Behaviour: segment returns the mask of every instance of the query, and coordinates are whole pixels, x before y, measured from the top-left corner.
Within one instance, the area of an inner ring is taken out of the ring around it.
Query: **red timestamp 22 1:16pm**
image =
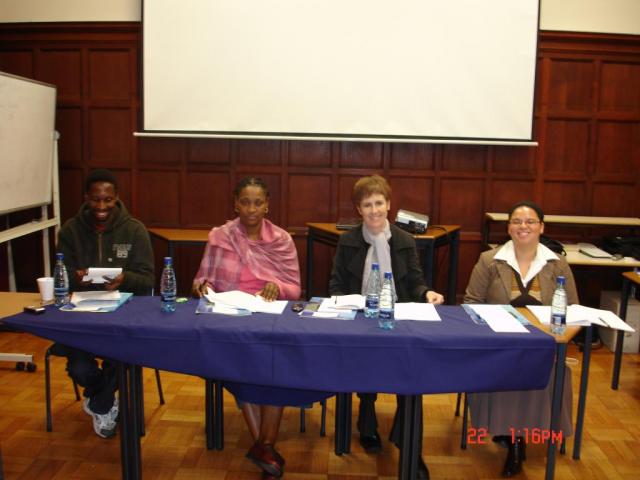
[[[553,431],[548,429],[532,428],[520,428],[522,429],[509,428],[509,435],[511,442],[515,444],[517,437],[522,437],[525,444],[541,444],[549,441],[552,443],[562,443],[563,439],[563,431]],[[469,427],[467,433],[467,443],[472,444],[483,444],[487,443],[487,439],[489,434],[487,428],[477,428]]]

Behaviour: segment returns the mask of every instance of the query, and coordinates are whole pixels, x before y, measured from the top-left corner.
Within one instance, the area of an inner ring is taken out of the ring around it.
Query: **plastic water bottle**
[[[60,307],[69,303],[69,283],[68,274],[64,262],[64,253],[56,253],[56,263],[54,269],[54,288],[55,306]]]
[[[372,263],[371,269],[367,283],[366,293],[365,308],[364,313],[366,318],[378,318],[379,312],[379,304],[381,285],[379,266],[377,263]]]
[[[378,321],[379,327],[386,330],[390,330],[395,327],[394,304],[395,301],[392,282],[392,272],[385,272],[379,302],[379,312]]]
[[[176,308],[176,288],[177,290],[175,273],[172,264],[172,257],[164,257],[164,268],[162,273],[160,285],[161,305],[161,312],[175,312]]]
[[[566,295],[565,286],[566,281],[564,276],[558,276],[555,290],[553,296],[551,308],[551,332],[556,335],[561,335],[565,332],[566,328],[567,299]]]

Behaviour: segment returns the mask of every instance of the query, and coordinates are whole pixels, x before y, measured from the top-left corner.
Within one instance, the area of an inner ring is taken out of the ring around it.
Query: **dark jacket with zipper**
[[[93,215],[87,203],[83,204],[78,213],[64,224],[59,233],[58,244],[58,252],[64,253],[64,262],[68,272],[71,291],[77,290],[79,286],[75,274],[75,270],[96,267],[123,268],[124,279],[118,290],[139,295],[149,295],[155,283],[154,268],[154,257],[148,233],[144,225],[130,215],[124,205],[118,200],[110,218],[102,232],[97,232]]]
[[[423,272],[419,264],[414,237],[394,225],[390,225],[391,236],[389,240],[391,261],[396,291],[399,302],[426,302],[425,294],[430,288],[425,284]],[[369,246],[364,239],[362,232],[362,224],[340,236],[333,264],[329,287],[330,295],[341,295],[361,293],[364,265]]]

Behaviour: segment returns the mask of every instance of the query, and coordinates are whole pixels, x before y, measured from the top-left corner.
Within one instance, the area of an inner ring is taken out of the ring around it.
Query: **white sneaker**
[[[93,427],[97,435],[103,438],[109,438],[114,437],[117,429],[118,407],[118,400],[116,397],[114,404],[110,410],[110,411],[105,414],[98,414],[92,411],[89,406],[89,398],[85,398],[83,402],[83,410],[93,418]]]

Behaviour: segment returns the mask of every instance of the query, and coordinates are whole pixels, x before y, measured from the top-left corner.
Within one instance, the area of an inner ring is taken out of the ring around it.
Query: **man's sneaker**
[[[103,438],[109,438],[114,437],[117,429],[118,407],[118,400],[116,397],[114,404],[110,410],[110,411],[105,414],[98,414],[92,411],[89,406],[89,397],[83,400],[83,410],[93,418],[93,427],[97,435]]]

